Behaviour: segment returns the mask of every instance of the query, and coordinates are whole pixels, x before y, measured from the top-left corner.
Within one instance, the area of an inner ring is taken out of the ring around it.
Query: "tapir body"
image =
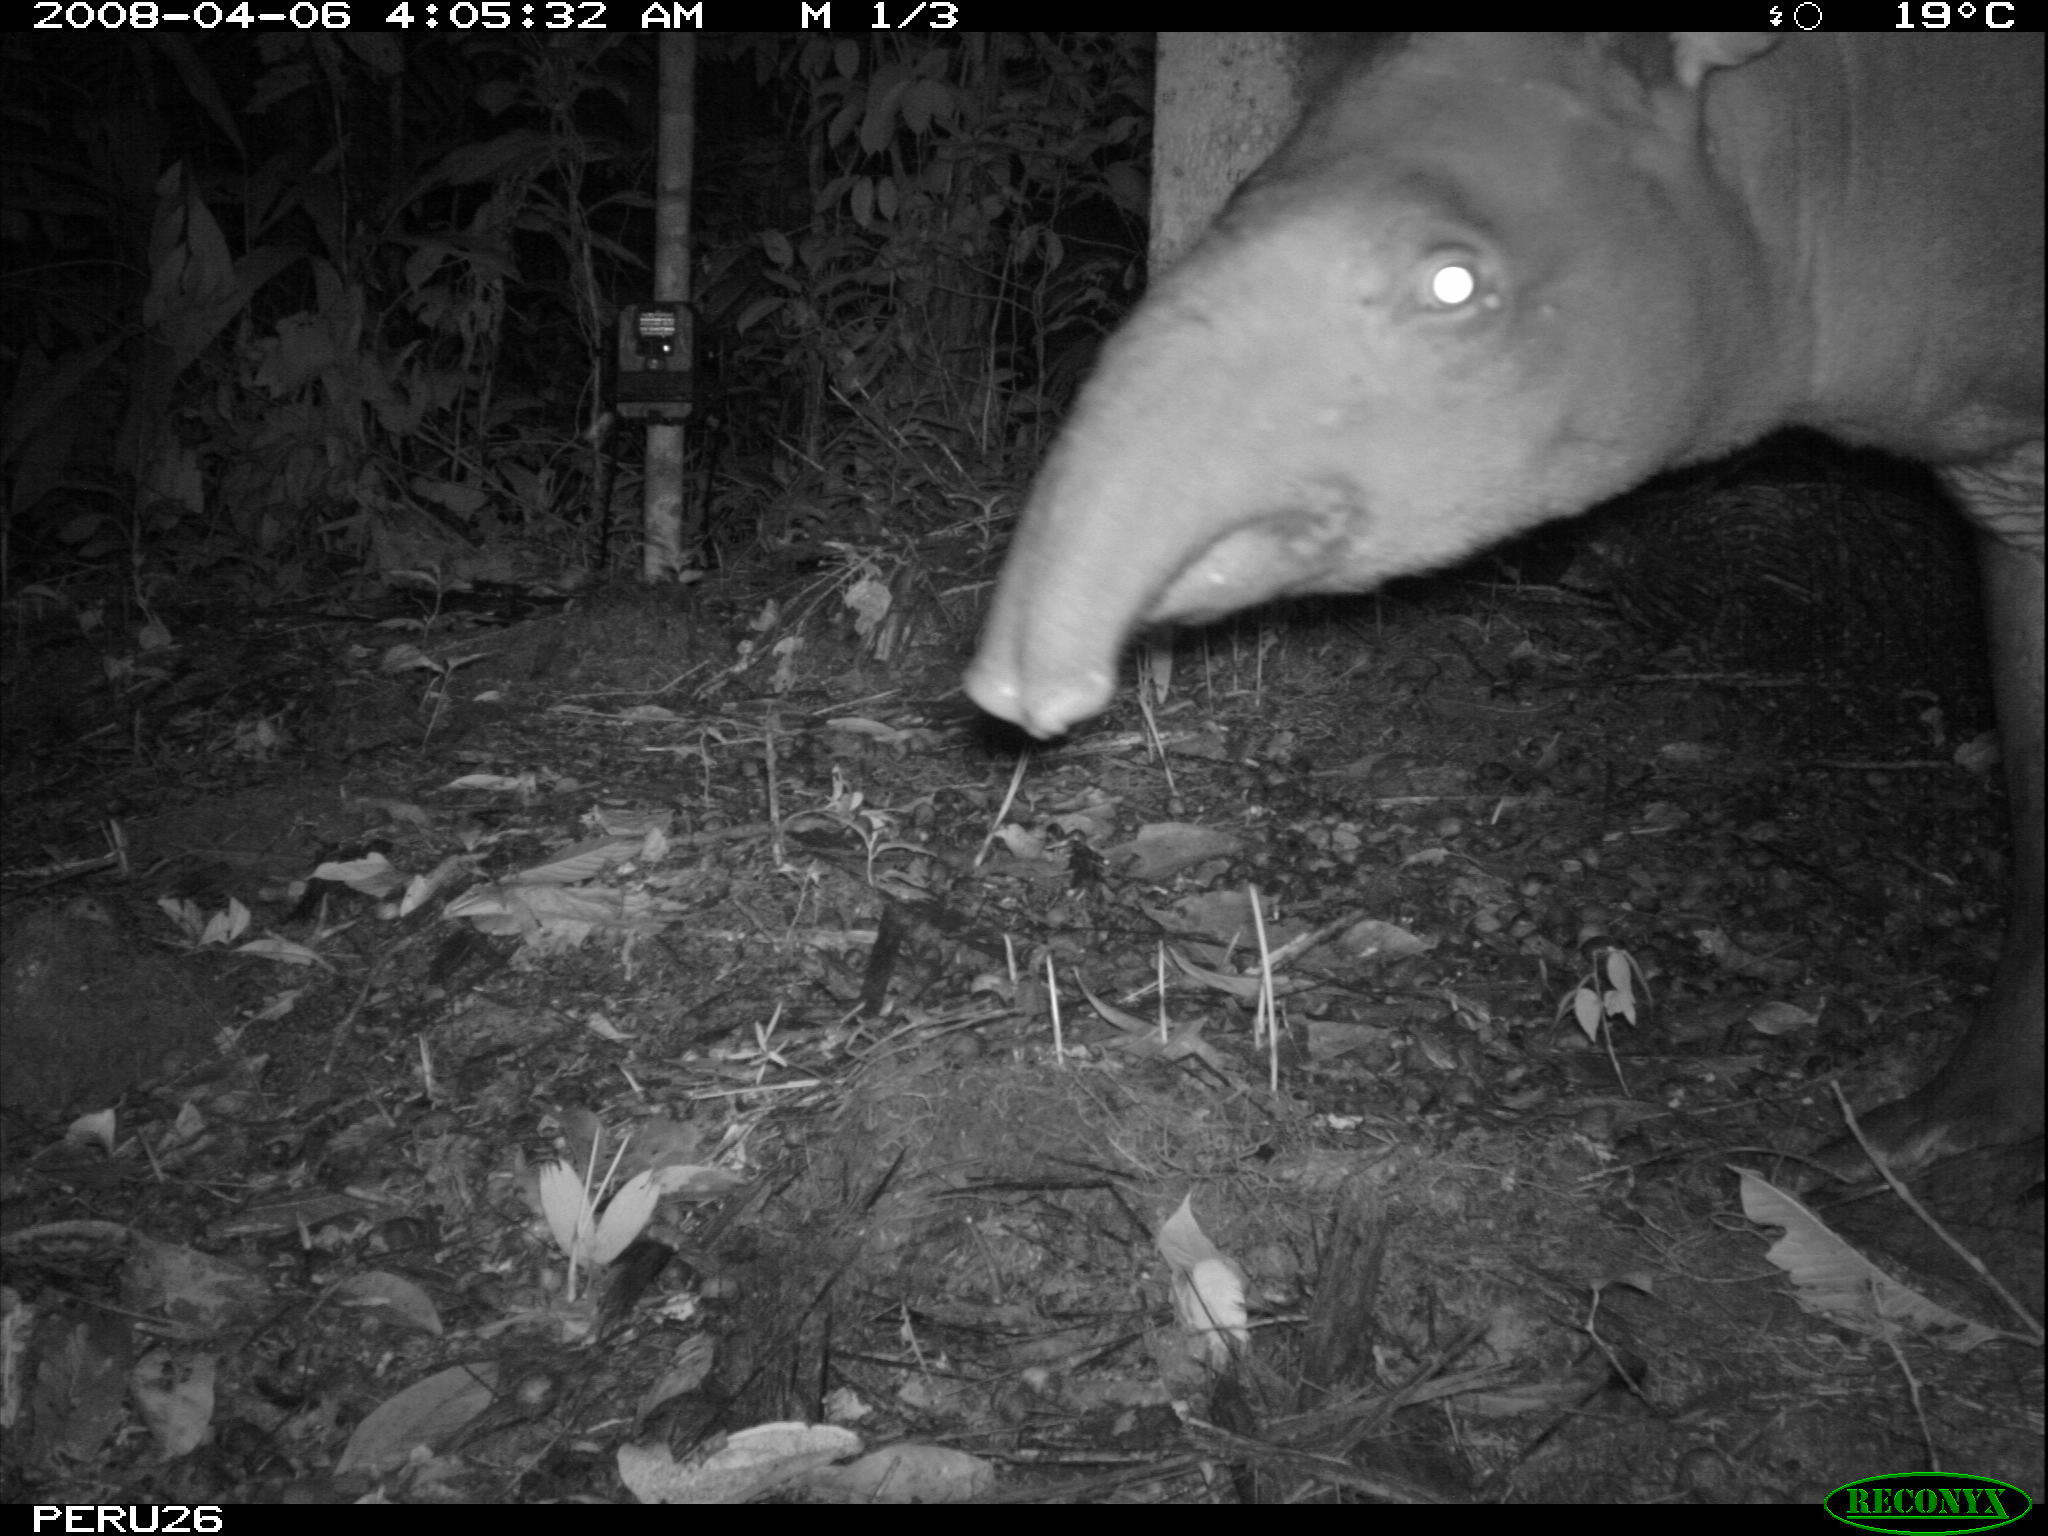
[[[981,706],[1042,736],[1060,732],[1108,703],[1122,642],[1142,622],[1215,617],[1283,593],[1356,589],[1454,560],[1540,522],[1577,513],[1667,468],[1713,458],[1791,424],[1932,463],[1979,531],[1998,703],[2016,831],[2015,895],[2004,955],[1977,1023],[1933,1084],[1873,1118],[1878,1140],[1908,1166],[1980,1142],[2038,1135],[2042,1122],[2042,809],[2043,59],[2039,35],[1689,35],[1658,44],[1553,34],[1423,37],[1350,63],[1113,340],[1032,490],[967,685]]]

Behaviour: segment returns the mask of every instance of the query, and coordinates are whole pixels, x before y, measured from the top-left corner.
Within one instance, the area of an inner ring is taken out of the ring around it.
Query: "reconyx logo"
[[[1827,1496],[1823,1506],[1843,1523],[1879,1533],[1938,1533],[1942,1536],[1989,1530],[2016,1521],[2032,1507],[2032,1499],[2020,1489],[1996,1480],[1963,1474],[1908,1473],[1876,1476],[1843,1485]]]

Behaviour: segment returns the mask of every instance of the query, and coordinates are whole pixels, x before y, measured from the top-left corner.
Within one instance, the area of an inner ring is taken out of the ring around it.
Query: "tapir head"
[[[1213,618],[1280,594],[1357,589],[1456,559],[1539,521],[1580,511],[1671,463],[1721,450],[1757,430],[1754,380],[1743,376],[1761,281],[1743,220],[1705,166],[1695,80],[1649,78],[1591,41],[1479,39],[1420,43],[1342,80],[1114,338],[1032,490],[967,685],[979,705],[1040,735],[1055,734],[1107,704],[1122,643],[1144,621]]]

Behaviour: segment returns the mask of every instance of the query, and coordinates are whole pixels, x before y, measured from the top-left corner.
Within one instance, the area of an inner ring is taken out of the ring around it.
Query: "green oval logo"
[[[2019,1488],[1998,1480],[1965,1474],[1922,1472],[1874,1476],[1839,1486],[1824,1499],[1824,1507],[1839,1521],[1865,1530],[1890,1533],[1939,1533],[1943,1536],[1994,1529],[2020,1519],[2032,1506],[2032,1499]]]

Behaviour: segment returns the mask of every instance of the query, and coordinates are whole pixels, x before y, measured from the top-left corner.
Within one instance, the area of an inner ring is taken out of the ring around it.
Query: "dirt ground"
[[[1980,704],[1833,668],[1768,672],[1650,643],[1606,605],[1552,585],[1455,578],[1182,637],[1149,725],[1134,698],[1061,745],[1023,748],[973,713],[956,687],[990,570],[967,540],[914,562],[736,573],[688,592],[180,614],[145,701],[109,689],[94,646],[59,619],[9,637],[1,1242],[9,1370],[0,1472],[8,1498],[44,1502],[629,1501],[779,1424],[843,1436],[719,1487],[725,1498],[895,1497],[817,1479],[861,1449],[922,1446],[928,1497],[1058,1501],[1805,1502],[1873,1473],[1947,1469],[2042,1489],[2042,1356],[2013,1310],[1886,1192],[1814,1191],[1817,1217],[1884,1272],[1823,1309],[1801,1269],[1826,1238],[1748,1220],[1739,1170],[1790,1185],[1800,1152],[1840,1133],[1833,1085],[1860,1107],[1888,1100],[1938,1062],[1987,976],[2001,921],[2006,832]],[[1944,1174],[1930,1197],[1955,1236],[2039,1315],[2039,1147]],[[575,1215],[640,1175],[591,1229]]]

